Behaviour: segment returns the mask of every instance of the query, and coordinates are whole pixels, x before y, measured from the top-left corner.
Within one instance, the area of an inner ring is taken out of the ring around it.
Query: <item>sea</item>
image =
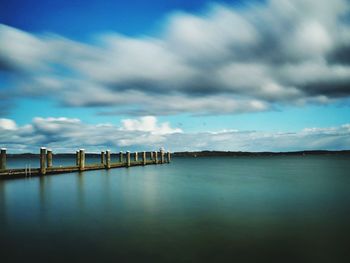
[[[174,157],[170,164],[154,165],[82,172],[0,181],[0,262],[237,262],[350,262],[350,154],[328,155],[218,157]],[[9,159],[8,163],[11,168],[30,166],[38,167],[37,157],[26,159]],[[54,166],[75,164],[73,158],[54,158]],[[91,158],[88,162],[98,162],[98,158]]]

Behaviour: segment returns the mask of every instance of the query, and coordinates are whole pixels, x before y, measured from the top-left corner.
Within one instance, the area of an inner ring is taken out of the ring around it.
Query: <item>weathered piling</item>
[[[79,152],[79,170],[82,171],[85,169],[85,151],[84,149],[80,149]]]
[[[146,161],[147,163],[146,158],[146,152],[144,151],[142,155],[142,161],[143,165],[146,165]]]
[[[154,152],[151,151],[150,154],[150,160],[152,160],[153,162],[154,158]]]
[[[5,170],[6,168],[6,150],[8,149],[4,148],[1,148],[0,164],[0,170]]]
[[[80,160],[79,161],[80,155],[80,153],[78,149],[76,152],[76,166],[79,166]]]
[[[105,165],[105,152],[101,151],[101,164]]]
[[[126,158],[127,156],[127,167],[130,167],[131,165],[130,151],[127,151]]]
[[[161,159],[161,164],[164,164],[165,162],[165,158],[164,151],[162,150],[160,151]]]
[[[46,155],[47,151],[45,147],[41,147],[40,150],[40,171],[41,175],[45,175],[46,173]]]
[[[138,152],[135,152],[134,155],[134,161],[138,161]]]
[[[108,169],[110,169],[111,165],[111,155],[110,150],[107,150],[106,153],[106,166],[104,166]]]
[[[158,152],[156,152],[158,151],[154,152],[154,156],[155,164],[158,164]]]
[[[123,153],[124,152],[120,151],[119,156],[119,162],[122,163],[123,163]]]
[[[49,149],[47,151],[47,168],[51,168],[53,165],[53,156],[52,151],[53,150]]]
[[[167,152],[167,162],[170,163],[171,159],[171,153],[169,152]]]

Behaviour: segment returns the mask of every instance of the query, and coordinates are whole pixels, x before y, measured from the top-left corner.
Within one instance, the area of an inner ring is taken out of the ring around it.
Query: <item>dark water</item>
[[[177,158],[170,164],[86,172],[82,174],[76,173],[36,178],[0,181],[0,262],[211,262],[348,262],[350,245],[350,156],[335,156],[208,158]]]

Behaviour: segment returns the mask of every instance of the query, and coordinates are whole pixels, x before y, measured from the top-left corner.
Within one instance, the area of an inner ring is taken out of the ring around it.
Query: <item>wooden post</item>
[[[110,169],[111,157],[110,150],[107,150],[106,153],[106,168],[109,169]]]
[[[135,152],[134,157],[134,161],[136,161],[137,163],[138,159],[138,152]]]
[[[79,151],[76,151],[76,166],[79,166],[80,160],[79,161],[80,155]]]
[[[51,168],[53,165],[53,156],[52,151],[53,150],[49,149],[47,151],[47,168]]]
[[[143,165],[146,165],[146,152],[144,151],[142,155],[142,159]]]
[[[131,164],[130,159],[130,151],[127,151],[127,167],[130,167]]]
[[[154,153],[155,164],[158,164],[158,152],[157,151],[155,152]]]
[[[84,149],[80,149],[79,152],[79,170],[82,171],[85,169],[85,151]]]
[[[122,164],[123,160],[123,153],[121,150],[119,156],[119,160]]]
[[[164,164],[165,162],[165,157],[164,159],[165,155],[164,157],[164,151],[162,150],[160,151],[161,159],[161,163]]]
[[[45,147],[41,147],[40,150],[40,171],[41,175],[45,175],[46,173],[46,149]]]
[[[0,170],[5,170],[6,168],[6,153],[7,149],[5,148],[1,148],[1,152],[0,163]]]
[[[105,152],[101,151],[101,164],[103,164],[104,166],[105,162]]]
[[[153,162],[154,158],[154,152],[151,151],[150,154],[150,160],[152,160]]]
[[[167,162],[170,163],[171,159],[171,153],[169,152],[167,152]]]

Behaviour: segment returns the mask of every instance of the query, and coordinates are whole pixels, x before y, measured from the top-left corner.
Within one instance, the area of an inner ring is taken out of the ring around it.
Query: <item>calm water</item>
[[[42,178],[36,178],[0,181],[0,262],[65,262],[69,261],[88,262],[280,262],[346,262],[349,257],[350,233],[350,156],[305,156],[301,157],[175,158],[171,164],[137,167],[49,176]],[[64,164],[67,160],[55,160]]]

